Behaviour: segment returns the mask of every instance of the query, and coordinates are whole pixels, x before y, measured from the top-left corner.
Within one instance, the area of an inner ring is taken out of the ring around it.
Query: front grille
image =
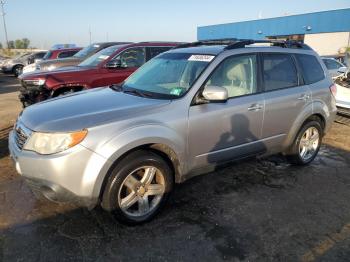
[[[15,130],[15,142],[17,146],[20,150],[22,150],[28,138],[29,134],[29,132],[24,127],[20,125],[16,125]]]

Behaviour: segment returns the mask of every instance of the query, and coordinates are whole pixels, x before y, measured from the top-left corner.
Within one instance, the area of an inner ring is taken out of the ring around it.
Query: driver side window
[[[205,86],[218,86],[223,87],[227,89],[229,98],[245,95],[252,94],[257,92],[257,84],[256,80],[257,62],[256,55],[254,54],[252,55],[245,55],[235,56],[228,58],[221,63],[215,70],[208,80]]]
[[[145,63],[145,50],[146,49],[138,47],[140,48],[132,48],[128,49],[119,55],[114,59],[112,60],[120,60],[122,67],[132,68],[133,67],[139,67]]]

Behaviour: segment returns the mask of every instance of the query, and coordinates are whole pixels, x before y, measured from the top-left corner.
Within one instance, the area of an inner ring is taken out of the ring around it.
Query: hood
[[[67,66],[69,67],[64,67],[58,68],[54,70],[48,72],[44,71],[36,71],[28,72],[28,74],[25,73],[25,72],[21,75],[19,77],[20,80],[28,80],[40,78],[45,78],[50,75],[54,75],[62,73],[63,78],[68,77],[69,77],[69,73],[81,72],[91,70],[91,68],[74,66]]]
[[[49,100],[27,107],[22,113],[19,120],[28,128],[35,131],[50,132],[63,132],[79,130],[96,126],[124,119],[129,119],[135,116],[145,115],[151,111],[155,111],[159,112],[159,108],[170,103],[170,100],[160,100],[140,97],[115,91],[109,88],[97,88],[91,90],[75,93],[74,94]]]
[[[82,59],[74,57],[70,57],[68,58],[54,59],[43,61],[41,61],[38,65],[40,66],[40,70],[49,70],[47,69],[51,66],[57,67],[68,66],[78,65],[81,61],[82,63]]]

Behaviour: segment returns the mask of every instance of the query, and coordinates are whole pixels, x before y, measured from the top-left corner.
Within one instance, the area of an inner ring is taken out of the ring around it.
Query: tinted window
[[[306,84],[309,84],[317,82],[325,78],[325,76],[322,68],[316,57],[315,57],[311,55],[307,55],[297,54],[296,56],[302,70],[303,76]]]
[[[255,93],[257,92],[256,73],[256,55],[245,55],[241,56],[234,56],[229,58],[225,60],[216,68],[214,72],[207,81],[206,86],[220,86],[226,88],[228,92],[228,97],[233,97],[245,95]]]
[[[163,52],[167,51],[173,47],[149,47],[147,48],[148,50],[148,55],[147,60],[149,60]]]
[[[131,48],[129,49],[128,49],[118,56],[116,59],[120,59],[122,66],[125,67],[131,68],[134,67],[139,67],[145,63],[145,53],[144,48]]]
[[[263,54],[263,76],[265,88],[265,91],[275,90],[278,89],[296,86],[298,85],[298,81],[297,72],[293,60],[291,56],[287,54]]]
[[[65,58],[73,56],[76,52],[77,54],[77,51],[64,51],[58,54],[58,58]]]

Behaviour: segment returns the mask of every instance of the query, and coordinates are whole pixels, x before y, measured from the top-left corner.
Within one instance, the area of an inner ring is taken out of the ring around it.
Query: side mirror
[[[346,72],[347,71],[347,67],[342,67],[338,68],[338,73],[341,73],[342,74]]]
[[[116,60],[115,60],[107,62],[106,67],[106,68],[111,69],[122,68],[126,68],[126,66],[123,66],[121,62],[122,61],[118,59]]]
[[[205,87],[202,93],[203,98],[209,101],[219,102],[223,102],[227,101],[228,97],[228,93],[226,88],[218,86],[209,86]]]
[[[38,63],[44,59],[36,59],[35,58],[34,63]]]

